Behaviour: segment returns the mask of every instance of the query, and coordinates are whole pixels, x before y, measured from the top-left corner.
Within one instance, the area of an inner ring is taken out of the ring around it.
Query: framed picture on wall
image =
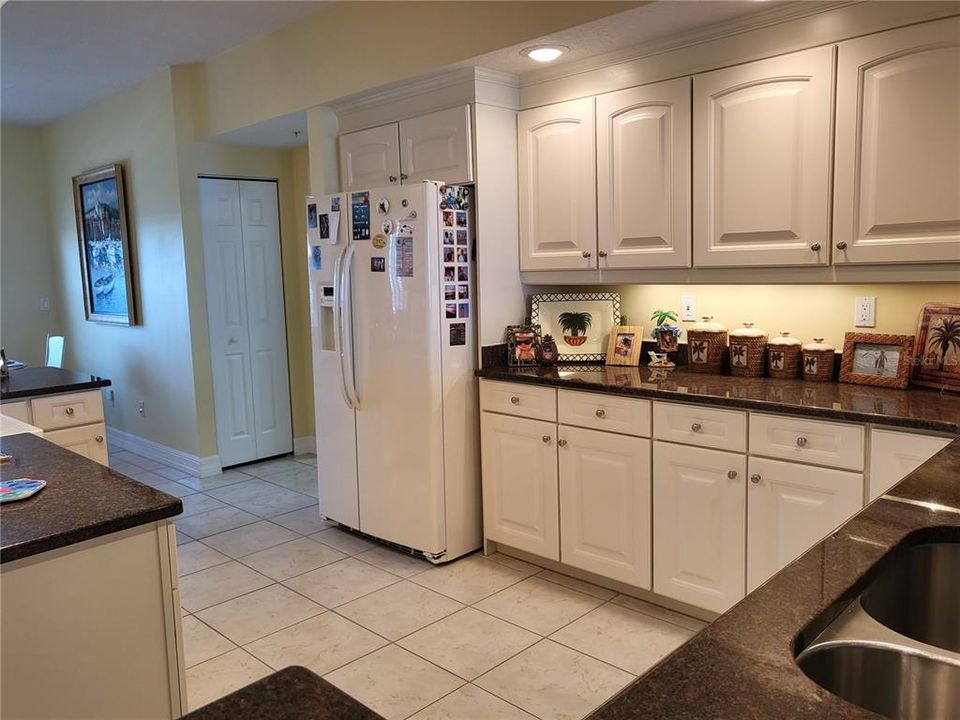
[[[73,178],[73,187],[86,320],[94,322],[121,325],[136,324],[131,265],[131,253],[127,227],[122,168],[121,164],[112,164],[83,173]]]

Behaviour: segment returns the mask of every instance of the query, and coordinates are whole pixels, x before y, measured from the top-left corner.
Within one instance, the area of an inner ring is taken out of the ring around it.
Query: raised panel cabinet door
[[[597,267],[596,165],[594,99],[586,98],[524,111],[518,114],[520,249],[520,270],[538,270],[591,269]]]
[[[554,423],[483,412],[481,420],[483,508],[485,538],[553,560],[560,560],[556,427]]]
[[[651,441],[644,439],[561,425],[558,430],[560,494],[561,561],[568,565],[649,590],[651,586]]]
[[[341,188],[344,192],[382,187],[400,183],[400,163],[399,130],[397,122],[390,124],[344,134],[339,136]]]
[[[409,184],[429,180],[441,181],[448,184],[473,182],[472,141],[469,104],[401,121],[399,125],[401,164],[401,182]]]
[[[751,457],[749,461],[749,480],[747,500],[747,593],[752,591],[861,509],[863,505],[863,474]]]
[[[655,441],[653,452],[653,592],[717,612],[723,612],[744,596],[745,577],[746,507],[746,456],[738,454]]]
[[[656,267],[689,267],[691,263],[691,182],[690,160],[691,78],[673,80],[598,96],[596,100],[597,140],[598,253],[600,268],[638,269]]]
[[[871,430],[871,443],[869,467],[869,484],[868,501],[873,501],[946,446],[953,438],[877,429]]]
[[[44,432],[43,438],[64,448],[104,465],[108,465],[108,449],[105,426],[103,422],[94,424]]]
[[[828,264],[830,257],[830,190],[833,72],[833,47],[822,47],[694,76],[693,122],[694,168],[694,266],[803,266]]]
[[[954,18],[862,37],[840,44],[838,54],[834,208],[834,263],[925,262],[960,261],[960,19]]]

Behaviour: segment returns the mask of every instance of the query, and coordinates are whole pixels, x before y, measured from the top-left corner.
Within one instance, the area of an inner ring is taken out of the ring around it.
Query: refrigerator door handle
[[[345,339],[343,346],[344,352],[341,356],[341,362],[348,373],[344,372],[344,382],[349,399],[350,406],[354,409],[360,409],[360,400],[356,385],[353,332],[352,296],[353,261],[356,248],[355,244],[350,244],[344,252],[342,272],[343,276],[342,287],[343,291],[341,299],[343,309],[347,310],[343,326],[349,334]]]
[[[335,350],[338,356],[340,364],[340,388],[345,404],[351,409],[355,409],[351,402],[350,395],[347,388],[346,370],[344,364],[345,344],[343,334],[344,327],[343,318],[343,300],[345,292],[344,281],[342,272],[344,265],[344,258],[351,247],[349,246],[339,254],[335,263],[334,274],[334,301],[333,306],[334,322]]]

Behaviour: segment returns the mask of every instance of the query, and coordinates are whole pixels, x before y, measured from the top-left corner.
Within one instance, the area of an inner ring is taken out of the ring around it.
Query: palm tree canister
[[[563,338],[568,345],[575,346],[581,346],[587,341],[587,332],[592,323],[592,317],[590,313],[586,312],[564,312],[559,314],[558,321],[564,332]]]

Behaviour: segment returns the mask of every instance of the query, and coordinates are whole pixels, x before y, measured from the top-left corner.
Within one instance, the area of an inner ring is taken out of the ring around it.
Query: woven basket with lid
[[[800,377],[802,362],[802,344],[800,340],[790,336],[788,331],[781,331],[780,336],[770,339],[767,343],[768,373],[771,377],[783,379],[793,379]]]
[[[803,360],[802,365],[802,376],[803,380],[823,382],[833,381],[833,370],[835,358],[835,348],[824,342],[824,338],[814,338],[814,341],[803,346],[802,353]]]
[[[723,359],[727,344],[728,336],[726,327],[719,323],[712,322],[712,316],[704,316],[702,322],[694,323],[688,330],[688,369],[693,372],[710,373],[718,373],[722,371]]]
[[[764,330],[755,327],[753,322],[744,322],[743,327],[736,329],[729,334],[730,357],[730,371],[732,375],[746,377],[760,377],[764,375],[766,360],[765,353],[768,336]]]

